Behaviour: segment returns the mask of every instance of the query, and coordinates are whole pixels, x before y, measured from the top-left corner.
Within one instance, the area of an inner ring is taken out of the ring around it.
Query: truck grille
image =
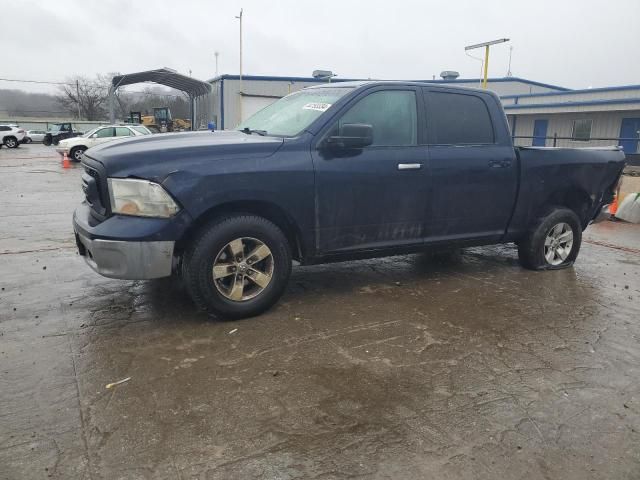
[[[82,187],[87,203],[91,208],[96,217],[101,220],[105,217],[108,212],[107,208],[109,204],[108,200],[105,198],[106,182],[104,185],[100,174],[97,170],[83,163],[84,171],[82,178]]]

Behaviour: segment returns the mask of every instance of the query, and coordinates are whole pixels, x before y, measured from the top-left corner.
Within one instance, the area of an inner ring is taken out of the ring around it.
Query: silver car
[[[46,133],[46,131],[42,130],[29,130],[26,135],[22,143],[42,142]]]

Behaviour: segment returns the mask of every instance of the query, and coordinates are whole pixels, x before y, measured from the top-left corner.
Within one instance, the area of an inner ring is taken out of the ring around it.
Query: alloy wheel
[[[230,242],[221,249],[214,262],[212,272],[214,283],[218,292],[228,299],[234,301],[246,301],[256,297],[269,285],[273,277],[274,269],[274,261],[272,253],[268,246],[258,239],[247,237],[241,237]]]
[[[548,232],[544,242],[544,255],[547,262],[551,265],[556,266],[562,264],[567,258],[571,252],[573,244],[573,231],[570,225],[564,222],[556,225]]]

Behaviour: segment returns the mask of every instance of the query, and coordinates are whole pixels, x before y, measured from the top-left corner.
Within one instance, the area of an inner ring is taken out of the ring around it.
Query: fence
[[[628,165],[636,166],[640,166],[640,153],[638,149],[640,145],[640,139],[637,137],[590,137],[589,140],[577,140],[573,137],[559,136],[555,134],[552,136],[530,136],[516,135],[512,136],[515,145],[520,146],[532,146],[569,147],[575,148],[601,146],[622,147],[625,153]],[[519,142],[518,139],[528,140],[525,142]]]
[[[638,153],[637,149],[640,142],[638,137],[591,137],[585,140],[579,139],[573,137],[559,136],[555,134],[552,136],[535,136],[513,135],[514,143],[520,146],[548,146],[559,147],[566,146],[567,141],[571,141],[571,146],[579,147],[581,144],[585,146],[622,146],[626,153]],[[526,142],[528,145],[521,145],[525,142],[518,142],[517,139],[528,139],[532,142]],[[595,141],[600,145],[593,145]]]

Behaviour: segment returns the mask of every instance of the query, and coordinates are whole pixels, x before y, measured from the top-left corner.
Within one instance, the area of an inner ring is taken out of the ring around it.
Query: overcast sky
[[[640,0],[618,0],[611,2],[588,0],[522,0],[356,1],[246,0],[241,2],[212,0],[83,0],[0,0],[2,52],[1,78],[59,81],[76,74],[88,75],[110,72],[126,73],[167,66],[205,80],[215,75],[214,51],[219,51],[219,73],[238,74],[238,22],[234,17],[244,7],[244,74],[309,76],[314,69],[330,69],[343,78],[430,79],[444,70],[458,70],[463,78],[479,77],[481,63],[465,55],[464,45],[505,37],[512,41],[492,48],[489,70],[490,77],[506,77],[510,44],[513,48],[512,74],[520,77],[573,88],[583,88],[640,83],[640,64],[637,52],[640,41]],[[42,91],[45,87],[0,81],[0,87]]]

